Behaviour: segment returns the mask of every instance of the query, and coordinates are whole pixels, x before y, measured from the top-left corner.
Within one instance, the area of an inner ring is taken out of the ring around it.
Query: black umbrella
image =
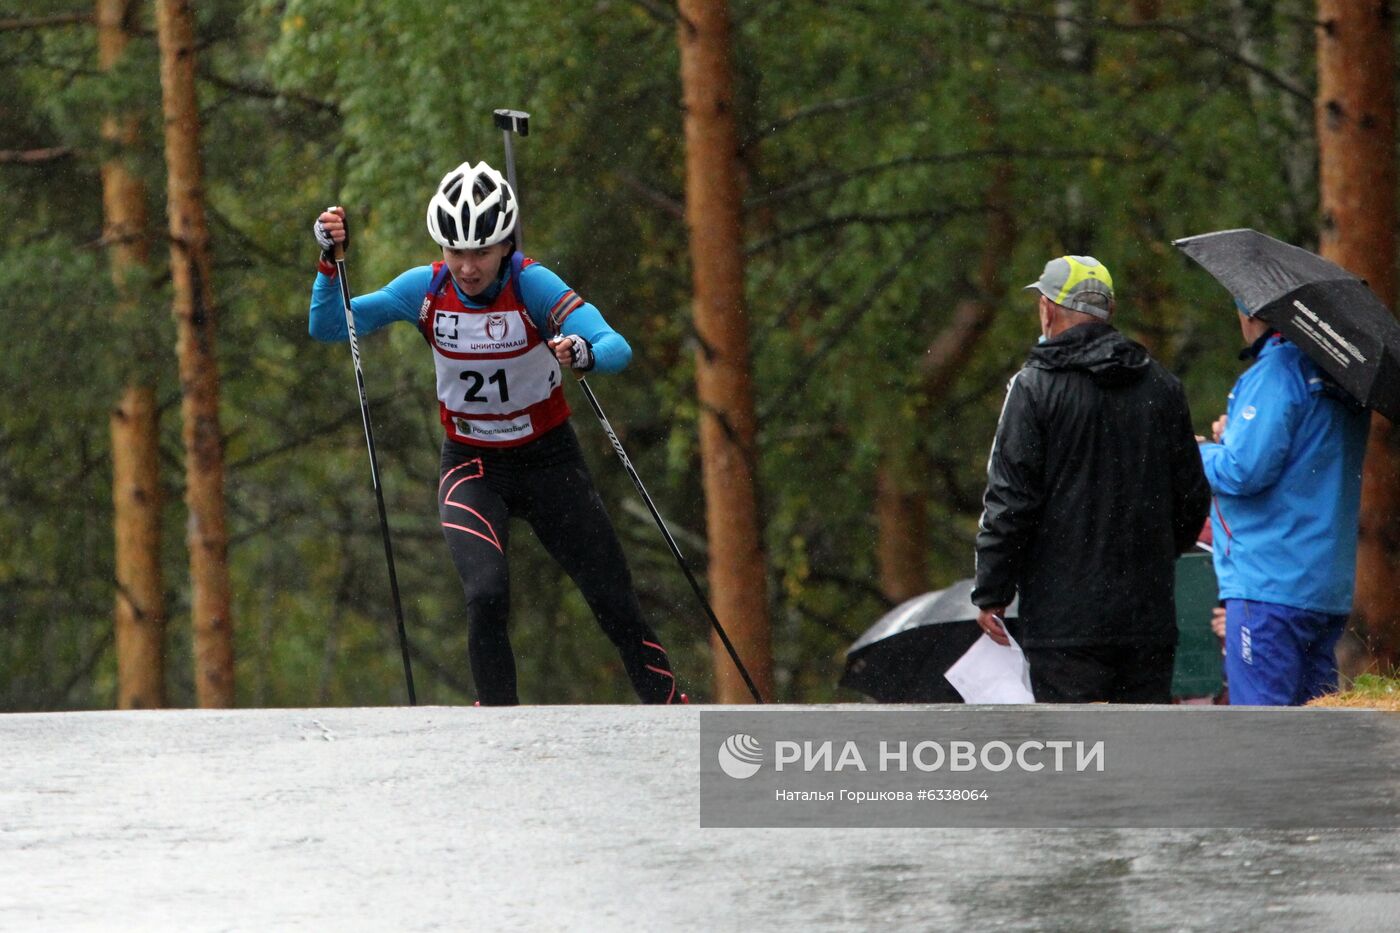
[[[1272,325],[1292,341],[1353,397],[1394,421],[1400,421],[1400,324],[1362,280],[1322,257],[1250,229],[1236,229],[1177,239],[1173,243],[1212,274],[1252,314]]]
[[[975,620],[979,609],[970,602],[974,582],[970,577],[943,589],[910,599],[883,616],[848,649],[841,686],[855,689],[881,702],[962,702],[962,698],[944,677],[945,671],[967,651],[982,633]],[[1006,618],[1016,618],[1016,602],[1007,611]]]

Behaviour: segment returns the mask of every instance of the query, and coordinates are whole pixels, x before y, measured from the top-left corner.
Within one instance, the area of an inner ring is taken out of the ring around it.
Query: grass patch
[[[1341,692],[1322,697],[1307,705],[1320,707],[1365,708],[1400,711],[1400,677],[1371,674],[1364,674],[1357,677]]]

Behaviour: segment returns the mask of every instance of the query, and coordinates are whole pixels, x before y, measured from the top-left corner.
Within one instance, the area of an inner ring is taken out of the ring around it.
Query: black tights
[[[642,615],[623,552],[586,466],[571,427],[567,423],[534,441],[516,448],[478,448],[447,440],[443,446],[438,506],[447,546],[465,591],[468,612],[470,663],[481,705],[513,705],[518,703],[515,663],[507,630],[509,611],[509,580],[506,556],[510,517],[526,519],[548,552],[576,583],[604,632],[618,650],[635,691],[644,703],[677,703],[679,696],[666,652]]]

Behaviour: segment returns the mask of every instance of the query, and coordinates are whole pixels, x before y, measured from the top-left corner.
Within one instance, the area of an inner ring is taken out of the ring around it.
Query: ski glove
[[[595,360],[590,343],[584,338],[578,335],[560,336],[556,341],[566,341],[570,342],[571,358],[570,368],[582,371],[589,371],[594,368]]]
[[[318,217],[313,226],[313,234],[322,251],[321,256],[322,260],[327,263],[334,263],[334,256],[335,242]],[[342,248],[348,251],[350,237],[348,220],[342,211],[341,218],[344,228],[345,237],[342,243]],[[335,211],[335,207],[327,208],[328,212]]]

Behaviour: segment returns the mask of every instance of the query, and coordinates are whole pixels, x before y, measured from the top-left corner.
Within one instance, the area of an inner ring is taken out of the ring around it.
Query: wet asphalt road
[[[1400,930],[1400,831],[699,829],[698,713],[692,708],[605,707],[354,709],[8,715],[0,720],[0,930],[857,930],[876,929],[1067,930]]]

